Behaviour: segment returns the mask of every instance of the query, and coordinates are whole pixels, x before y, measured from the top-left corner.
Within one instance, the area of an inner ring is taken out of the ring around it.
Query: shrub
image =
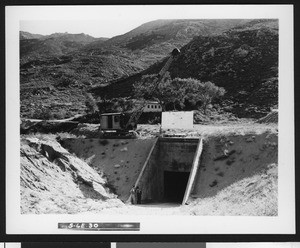
[[[51,109],[43,107],[39,107],[41,108],[36,108],[33,114],[32,113],[32,118],[40,119],[45,120],[53,119],[54,117],[53,112],[52,114]]]
[[[86,98],[85,102],[86,108],[86,113],[89,114],[93,114],[99,111],[98,107],[94,98],[93,97],[90,93],[87,93],[85,94]]]
[[[147,75],[143,76],[141,81],[135,84],[134,85],[134,94],[136,98],[143,98],[147,100],[155,100],[159,102],[164,110],[168,107],[173,108],[173,110],[179,109],[183,109],[187,107],[195,109],[199,104],[206,115],[206,111],[211,104],[213,100],[222,96],[225,94],[225,89],[217,86],[211,82],[204,82],[204,83],[199,80],[192,78],[179,78],[171,79],[170,75],[166,74],[162,80],[158,82],[158,79],[156,75]]]

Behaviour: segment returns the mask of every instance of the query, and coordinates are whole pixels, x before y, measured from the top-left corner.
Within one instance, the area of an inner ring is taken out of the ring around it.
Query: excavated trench
[[[159,138],[149,157],[148,161],[146,161],[142,170],[135,184],[142,190],[142,202],[168,202],[181,203],[187,188],[188,183],[195,155],[199,141],[199,139],[169,138]]]
[[[214,136],[206,138],[203,142],[203,153],[202,149],[202,140],[198,138],[164,138],[125,140],[117,139],[108,140],[90,139],[64,139],[61,144],[72,153],[84,160],[100,174],[107,179],[109,185],[122,201],[127,202],[130,196],[130,190],[134,185],[139,187],[142,191],[142,203],[164,203],[168,202],[183,203],[194,198],[203,198],[216,195],[219,191],[244,178],[249,177],[267,169],[269,164],[277,162],[278,149],[277,144],[277,134],[265,132],[261,134]]]

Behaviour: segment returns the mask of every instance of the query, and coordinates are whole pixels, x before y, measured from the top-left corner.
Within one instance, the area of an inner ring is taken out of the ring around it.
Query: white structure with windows
[[[162,108],[160,104],[158,102],[152,101],[154,102],[147,102],[146,106],[144,107],[143,112],[162,112]]]

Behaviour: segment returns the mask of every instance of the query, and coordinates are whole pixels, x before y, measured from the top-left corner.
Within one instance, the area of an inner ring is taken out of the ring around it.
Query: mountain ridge
[[[261,22],[257,21],[253,26],[242,26],[217,35],[209,36],[198,36],[182,48],[180,54],[170,66],[169,70],[171,77],[189,78],[190,77],[198,79],[203,82],[210,81],[221,87],[224,87],[227,92],[224,107],[233,109],[236,114],[241,117],[260,117],[269,111],[269,109],[278,104],[278,26],[274,25],[261,27]],[[92,91],[97,95],[103,95],[105,91],[108,98],[115,97],[132,97],[132,88],[133,84],[139,81],[143,75],[152,74],[156,74],[163,65],[166,60],[164,59],[136,75],[116,81],[104,88],[93,88]]]
[[[194,39],[206,39],[212,38],[217,39],[218,35],[226,42],[226,37],[231,35],[229,31],[242,33],[248,30],[260,30],[261,36],[265,37],[263,29],[278,33],[278,21],[273,19],[264,19],[252,20],[245,20],[158,20],[144,24],[125,34],[105,40],[85,42],[85,36],[81,36],[81,43],[73,40],[64,41],[64,33],[57,33],[46,39],[29,39],[20,41],[20,47],[21,111],[21,115],[27,117],[33,116],[43,106],[50,111],[63,113],[57,108],[50,107],[53,102],[58,102],[59,107],[66,101],[75,104],[71,107],[61,107],[70,115],[84,112],[84,94],[90,87],[106,84],[111,81],[125,80],[129,76],[133,76],[146,70],[150,72],[159,70],[161,63],[175,47],[182,48]],[[190,61],[182,59],[182,66],[177,68],[180,72],[182,77],[197,77],[202,80],[212,80],[205,76],[205,71],[200,76],[194,72],[200,69],[195,66],[200,63],[202,67],[207,69],[201,71],[214,69],[218,78],[222,78],[219,70],[226,72],[226,59],[230,59],[231,55],[227,52],[223,54],[226,58],[222,63],[222,59],[211,58],[214,63],[209,63],[209,53],[218,53],[223,46],[217,42],[216,51],[211,50],[212,46],[202,44],[206,50],[200,49],[195,42],[195,52],[191,46],[189,56]],[[244,53],[251,54],[252,50],[246,46],[239,49],[235,52],[240,55]],[[214,65],[220,62],[223,69],[216,69]],[[27,44],[33,51],[32,55],[25,49]],[[170,70],[175,75],[176,68],[171,65]],[[244,42],[241,38],[235,38],[233,34],[231,39]],[[207,57],[208,61],[199,58],[200,54]],[[196,33],[195,29],[201,25],[201,28]],[[33,98],[36,103],[34,106],[31,105]],[[274,95],[273,100],[277,97],[272,88]],[[273,72],[275,80],[278,77]],[[274,69],[279,65],[273,64]],[[196,38],[194,35],[201,33]],[[205,22],[205,28],[202,27]],[[118,42],[121,42],[119,47]]]

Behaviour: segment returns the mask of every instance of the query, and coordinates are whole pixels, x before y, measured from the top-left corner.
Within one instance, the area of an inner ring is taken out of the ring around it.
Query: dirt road
[[[183,207],[182,205],[174,203],[158,203],[156,204],[150,204],[132,205],[126,204],[126,205],[122,207],[118,207],[107,209],[103,209],[103,211],[101,211],[101,214],[113,214],[140,215],[188,215],[182,211]]]

